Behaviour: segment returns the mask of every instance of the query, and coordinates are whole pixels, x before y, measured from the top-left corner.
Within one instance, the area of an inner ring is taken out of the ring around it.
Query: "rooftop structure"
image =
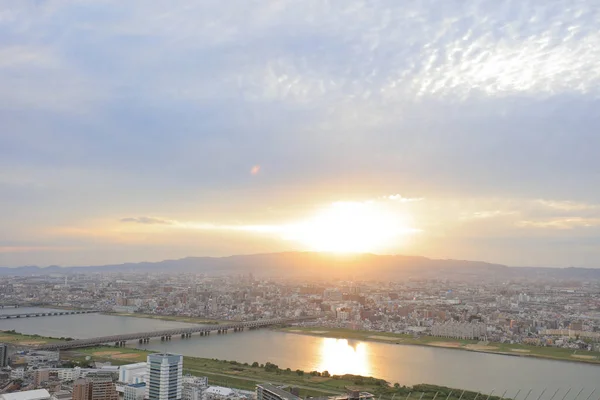
[[[50,393],[45,389],[39,389],[37,390],[33,390],[25,391],[10,393],[0,394],[0,400],[50,400]]]
[[[274,385],[267,383],[256,385],[256,390],[257,400],[301,400],[301,398],[278,387]]]

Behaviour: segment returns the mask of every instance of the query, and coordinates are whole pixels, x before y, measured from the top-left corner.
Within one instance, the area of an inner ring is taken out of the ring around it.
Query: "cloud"
[[[411,198],[403,197],[402,195],[398,194],[392,194],[394,195],[384,196],[384,198],[402,203],[409,203],[421,201],[424,199],[422,198]]]
[[[251,168],[250,172],[252,175],[256,175],[260,172],[261,168],[261,166],[259,165],[255,165]]]
[[[511,216],[519,214],[517,211],[503,210],[487,210],[485,211],[478,211],[467,213],[462,215],[462,219],[487,219],[505,216]]]
[[[0,246],[0,253],[20,253],[43,252],[70,252],[78,249],[77,247],[71,246]]]
[[[177,221],[165,219],[154,217],[128,217],[120,219],[120,222],[129,223],[147,224],[152,225],[156,224],[161,225],[170,225],[177,224]]]
[[[600,210],[600,205],[584,203],[572,201],[561,201],[545,200],[541,199],[536,201],[541,205],[548,208],[563,211],[579,211]]]
[[[268,219],[265,209],[283,210],[281,220],[292,220],[315,204],[340,199],[369,199],[391,208],[408,208],[429,228],[425,231],[488,228],[481,240],[514,233],[515,223],[570,227],[597,218],[600,200],[599,115],[600,10],[592,0],[461,1],[333,0],[244,1],[234,8],[219,0],[167,2],[138,0],[64,1],[20,2],[0,7],[0,186],[0,221],[24,237],[50,226],[71,226],[86,220],[111,219],[131,212],[188,215],[190,222],[154,217],[122,218],[123,239],[140,231],[221,230],[238,226],[228,221],[251,221],[243,229],[270,230],[279,222]],[[258,161],[270,171],[248,184],[248,170]],[[222,224],[197,223],[193,220],[220,220]],[[393,194],[399,188],[414,198]],[[21,215],[36,215],[23,222]]]
[[[525,228],[555,229],[566,230],[570,230],[578,228],[587,228],[600,226],[600,218],[591,218],[573,217],[571,218],[562,218],[543,220],[524,220],[517,222],[517,226]]]

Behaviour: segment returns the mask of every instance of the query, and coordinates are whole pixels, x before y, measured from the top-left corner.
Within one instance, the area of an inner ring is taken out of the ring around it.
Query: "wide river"
[[[523,400],[529,389],[533,389],[528,399],[535,400],[547,388],[542,398],[549,400],[556,390],[560,389],[553,400],[561,400],[568,389],[573,388],[564,399],[572,400],[580,389],[584,389],[578,400],[584,400],[595,387],[599,389],[589,400],[596,400],[600,397],[600,366],[578,363],[479,353],[440,348],[391,344],[317,337],[273,331],[264,329],[223,335],[212,334],[207,337],[193,336],[187,340],[174,337],[172,341],[164,342],[155,339],[146,344],[130,343],[129,346],[178,353],[189,356],[264,363],[268,361],[285,368],[322,371],[327,370],[334,375],[348,373],[373,376],[406,385],[425,383],[468,389],[499,394],[507,390],[506,396],[514,396],[520,388],[519,400]],[[139,318],[90,314],[80,315],[23,319],[0,320],[0,330],[15,330],[22,333],[56,337],[88,338],[121,333],[131,333],[166,329],[192,325],[183,323]],[[0,313],[13,313],[31,311],[35,309],[0,309]]]

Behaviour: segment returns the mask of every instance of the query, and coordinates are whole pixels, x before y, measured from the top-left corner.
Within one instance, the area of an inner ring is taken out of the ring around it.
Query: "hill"
[[[28,266],[13,268],[0,268],[0,275],[44,275],[60,273],[125,272],[146,272],[203,273],[211,275],[240,274],[252,273],[256,276],[364,279],[395,279],[405,277],[451,279],[487,278],[510,279],[540,277],[562,279],[600,279],[600,270],[580,268],[548,268],[514,267],[477,261],[433,259],[415,256],[362,254],[356,255],[337,255],[325,253],[305,252],[286,252],[222,257],[188,257],[180,259],[155,262],[128,263],[111,265],[66,267],[52,266],[43,268],[35,266]]]

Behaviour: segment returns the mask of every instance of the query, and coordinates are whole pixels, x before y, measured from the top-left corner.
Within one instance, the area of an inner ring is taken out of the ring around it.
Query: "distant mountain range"
[[[600,269],[575,268],[510,267],[503,265],[474,261],[430,259],[425,257],[396,255],[377,255],[371,254],[349,255],[336,255],[324,253],[304,252],[283,252],[266,254],[240,255],[225,257],[188,257],[180,259],[154,262],[127,263],[114,265],[66,267],[52,266],[47,267],[27,266],[12,268],[0,268],[0,275],[22,276],[73,273],[117,272],[146,272],[203,273],[211,275],[242,274],[252,273],[256,276],[287,277],[363,279],[386,279],[409,278],[470,279],[492,278],[503,279],[536,278],[590,280],[600,279]]]

